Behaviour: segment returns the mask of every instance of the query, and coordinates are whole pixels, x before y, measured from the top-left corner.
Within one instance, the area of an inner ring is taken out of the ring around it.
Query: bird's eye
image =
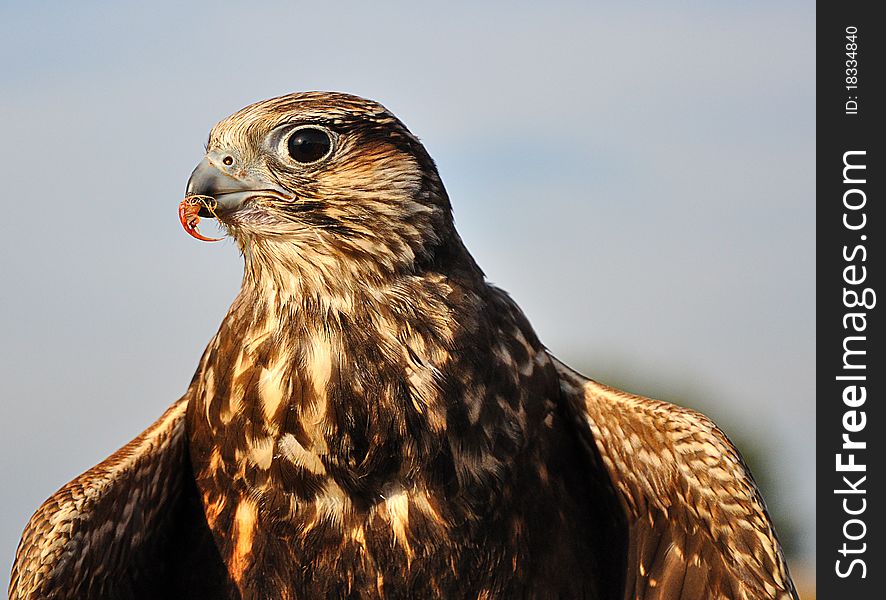
[[[330,153],[332,146],[332,141],[329,134],[325,131],[321,129],[313,127],[307,127],[295,130],[289,138],[287,144],[289,156],[298,163],[313,163],[325,157]]]

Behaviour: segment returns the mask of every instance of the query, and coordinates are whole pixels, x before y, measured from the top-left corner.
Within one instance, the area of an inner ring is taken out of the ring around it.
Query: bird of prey
[[[340,93],[309,92],[258,102],[221,121],[211,131],[205,156],[191,176],[181,211],[182,224],[197,237],[199,217],[216,217],[245,257],[242,289],[207,347],[186,393],[137,438],[59,490],[38,509],[23,532],[12,573],[9,598],[277,598],[503,598],[734,600],[797,598],[765,505],[738,451],[709,419],[688,409],[622,392],[585,378],[551,356],[510,296],[488,283],[454,228],[449,199],[433,161],[415,135],[379,103]]]

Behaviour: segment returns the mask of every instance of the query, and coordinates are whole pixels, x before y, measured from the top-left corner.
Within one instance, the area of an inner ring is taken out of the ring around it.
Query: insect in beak
[[[204,236],[199,232],[198,227],[200,220],[199,212],[204,208],[214,216],[217,203],[213,197],[202,195],[188,195],[179,205],[179,219],[185,231],[193,237],[199,240],[209,242],[219,241],[224,238],[213,238]]]

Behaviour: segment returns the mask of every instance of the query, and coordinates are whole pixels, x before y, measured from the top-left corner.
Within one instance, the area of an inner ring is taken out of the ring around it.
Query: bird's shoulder
[[[710,419],[695,411],[664,402],[626,393],[586,378],[554,359],[566,407],[573,417],[588,450],[608,474],[625,513],[629,533],[627,565],[637,571],[626,573],[626,598],[649,599],[729,598],[735,600],[758,598],[794,599],[796,595],[778,539],[763,501],[752,476],[736,447]]]
[[[160,418],[135,438],[103,461],[66,484],[43,503],[32,516],[23,533],[13,566],[9,592],[11,599],[95,597],[114,590],[123,593],[117,585],[125,580],[134,580],[143,554],[157,544],[157,534],[173,512],[169,509],[180,499],[187,451],[185,420],[187,401],[187,395],[174,403]]]

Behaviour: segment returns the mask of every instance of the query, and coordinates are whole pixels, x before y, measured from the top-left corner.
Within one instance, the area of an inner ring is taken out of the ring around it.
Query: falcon
[[[619,391],[581,376],[550,354],[510,296],[488,283],[454,228],[449,199],[433,162],[421,143],[393,114],[375,102],[340,93],[311,92],[288,95],[250,105],[217,124],[189,181],[180,216],[187,231],[199,237],[199,217],[215,217],[239,247],[245,264],[242,288],[206,349],[186,393],[137,438],[51,496],[30,519],[19,545],[9,588],[11,599],[124,598],[393,598],[781,599],[798,598],[765,505],[739,452],[709,419],[691,410]]]

